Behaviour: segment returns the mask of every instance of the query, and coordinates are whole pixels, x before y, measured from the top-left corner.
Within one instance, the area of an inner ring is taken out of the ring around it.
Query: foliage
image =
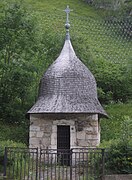
[[[110,173],[114,174],[112,173],[121,174],[131,174],[132,172],[132,148],[128,147],[129,146],[125,144],[127,143],[119,142],[116,144],[113,143],[108,151],[106,162],[106,168],[108,172],[106,173]]]
[[[127,117],[127,116],[131,118],[129,119],[132,119],[132,113],[131,108],[132,110],[132,104],[130,103],[126,104],[119,103],[115,104],[111,104],[107,106],[106,107],[105,109],[109,116],[109,119],[101,119],[101,142],[105,141],[109,141],[111,140],[112,142],[116,139],[120,138],[120,132],[122,128],[121,129],[122,124]]]
[[[20,142],[25,144],[28,145],[29,137],[29,125],[27,121],[27,123],[25,122],[21,123],[20,125],[16,124],[12,124],[1,122],[0,125],[0,141],[5,141],[12,140],[16,142],[17,143],[19,143]]]
[[[24,118],[24,111],[27,105],[28,93],[29,95],[30,91],[29,83],[33,83],[33,79],[31,71],[25,71],[25,70],[22,66],[18,66],[16,65],[18,64],[14,63],[10,65],[1,64],[3,65],[3,69],[1,71],[1,80],[0,78],[1,83],[0,96],[0,101],[4,103],[1,104],[0,110],[1,116],[4,121],[7,122],[11,123],[12,122],[16,123],[18,122],[22,122]],[[30,102],[30,101],[28,102],[29,104]]]
[[[0,48],[1,52],[1,59],[6,63],[4,64],[9,64],[12,62],[16,62],[16,61],[20,63],[20,60],[27,59],[28,54],[29,55],[31,56],[32,54],[33,42],[35,42],[34,37],[34,29],[35,29],[33,21],[31,20],[31,16],[30,18],[22,6],[17,3],[13,3],[15,4],[10,5],[5,11],[2,18],[1,17],[0,26],[0,35],[1,33],[0,40],[1,44]]]
[[[25,122],[25,115],[27,111],[33,103],[37,94],[39,80],[43,73],[44,69],[46,69],[56,56],[56,49],[58,49],[58,42],[61,41],[61,38],[53,33],[47,31],[46,28],[44,32],[36,32],[37,28],[36,27],[35,18],[27,12],[23,5],[18,3],[14,3],[4,10],[4,14],[0,22],[0,41],[1,45],[0,50],[0,59],[1,57],[0,66],[0,82],[1,86],[0,93],[0,100],[2,103],[0,107],[1,120],[5,122],[21,124],[21,123]]]
[[[127,13],[129,12],[130,14],[131,4],[131,0],[85,0],[87,3],[92,4],[97,8],[110,9],[114,10],[115,11],[122,9],[124,9]]]
[[[33,54],[32,48],[34,48],[33,42],[35,41],[34,36],[34,27],[32,22],[27,17],[26,12],[22,9],[20,5],[14,4],[5,11],[5,15],[1,18],[0,25],[0,59],[1,57],[0,66],[0,82],[1,86],[0,93],[0,99],[1,103],[0,108],[1,119],[9,123],[19,123],[23,121],[25,117],[24,118],[24,113],[26,109],[30,104],[31,102],[29,94],[31,93],[31,89],[30,85],[33,84],[34,74],[32,65],[27,62],[32,56]]]
[[[26,148],[26,145],[22,143],[17,143],[11,140],[8,140],[4,141],[0,141],[0,173],[2,171],[3,163],[4,159],[5,147],[13,147],[16,148],[14,147],[22,148]]]
[[[100,60],[96,62],[95,67],[93,70],[96,80],[97,78],[97,82],[99,89],[99,98],[101,102],[106,103],[107,103],[111,101],[119,102],[117,101],[126,102],[131,96],[132,91],[131,88],[131,83],[130,83],[132,80],[131,76],[129,77],[126,76],[125,78],[124,74],[126,73],[127,68],[125,67],[123,67],[119,64],[108,61],[105,61],[100,59]]]
[[[121,122],[121,127],[120,136],[116,138],[118,139],[113,140],[105,141],[99,146],[101,147],[108,148],[108,150],[106,158],[106,167],[107,173],[127,174],[132,173],[132,120],[129,116],[125,116],[124,119],[125,120]]]
[[[14,141],[10,140],[5,140],[7,141],[0,141],[0,147],[1,155],[3,156],[4,155],[5,147],[10,147],[17,148],[15,147],[20,148],[26,148],[27,146],[26,145],[22,143],[18,143]]]
[[[123,33],[126,33],[131,39],[132,37],[131,31],[132,27],[132,20],[131,16],[132,10],[132,1],[130,0],[98,0],[86,0],[87,3],[91,4],[98,9],[103,9],[103,12],[106,18],[107,19],[111,20],[112,24],[113,23],[118,20],[120,21],[119,25],[117,25],[118,31],[119,32],[123,35]],[[125,26],[123,25],[124,23],[125,25]]]

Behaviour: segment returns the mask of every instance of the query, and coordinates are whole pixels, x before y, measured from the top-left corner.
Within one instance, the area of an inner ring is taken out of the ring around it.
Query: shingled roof
[[[62,50],[59,56],[54,62],[47,70],[44,74],[40,82],[40,85],[38,99],[36,103],[34,105],[28,112],[29,114],[40,113],[79,113],[98,114],[102,116],[107,116],[107,115],[97,98],[97,90],[95,78],[88,68],[79,60],[75,53],[71,43],[69,34],[67,33],[65,42]]]

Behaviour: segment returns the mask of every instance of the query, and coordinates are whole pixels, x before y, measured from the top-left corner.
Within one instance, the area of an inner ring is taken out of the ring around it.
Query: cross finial
[[[68,5],[67,4],[67,8],[63,11],[65,11],[67,16],[66,18],[66,22],[65,26],[66,30],[66,39],[70,39],[69,30],[70,26],[69,21],[69,13],[73,10],[70,9]]]
[[[69,23],[69,14],[71,10],[70,9],[68,5],[67,4],[67,8],[64,10],[66,13],[67,14],[66,23]]]

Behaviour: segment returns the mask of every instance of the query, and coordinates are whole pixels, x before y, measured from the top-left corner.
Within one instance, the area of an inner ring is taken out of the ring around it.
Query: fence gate
[[[93,148],[85,149],[72,149],[68,151],[63,149],[58,150],[56,149],[40,149],[39,152],[37,148],[31,149],[10,148],[6,148],[5,150],[4,167],[4,177],[5,175],[8,180],[101,180],[103,175],[104,175],[104,149],[91,149]],[[67,164],[66,158],[67,156],[70,160],[71,161],[68,160],[69,164]],[[60,162],[58,155],[61,157]]]

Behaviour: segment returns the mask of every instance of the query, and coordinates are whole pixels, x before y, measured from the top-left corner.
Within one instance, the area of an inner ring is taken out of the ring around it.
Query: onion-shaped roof
[[[38,99],[34,106],[28,111],[29,115],[31,113],[79,113],[98,114],[103,116],[107,116],[107,115],[97,98],[97,91],[96,82],[94,77],[87,67],[79,60],[75,53],[70,40],[69,36],[68,35],[66,39],[63,48],[59,56],[54,62],[47,70],[44,74],[40,82],[40,85]]]

